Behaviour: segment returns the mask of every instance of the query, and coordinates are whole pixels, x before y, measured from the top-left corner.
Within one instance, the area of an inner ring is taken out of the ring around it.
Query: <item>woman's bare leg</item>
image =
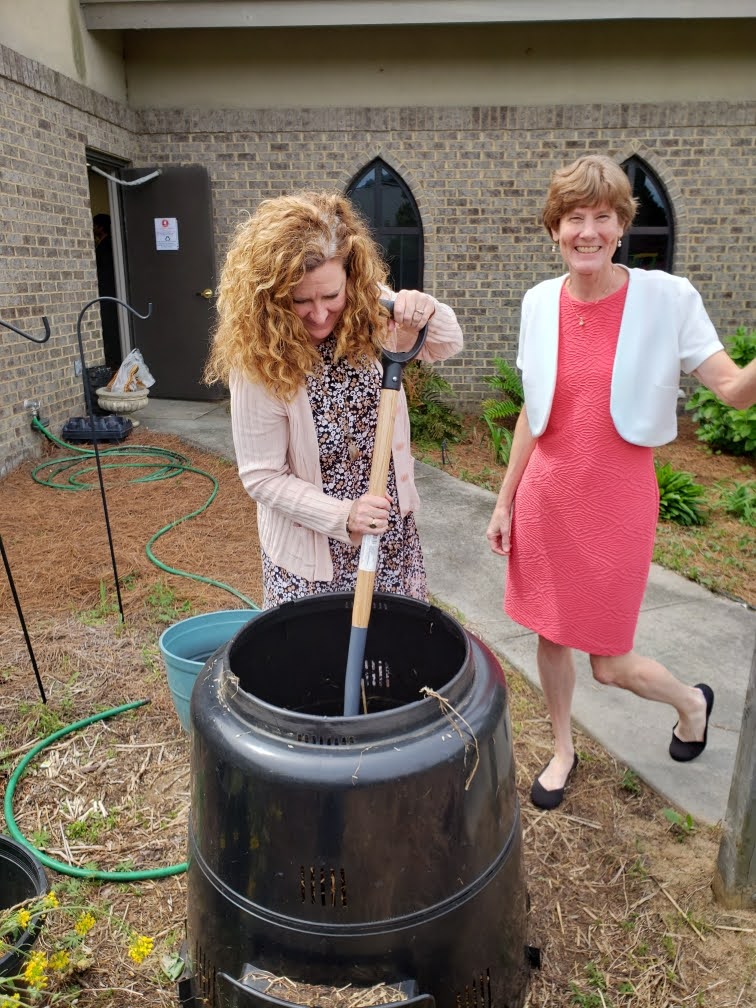
[[[622,656],[590,656],[594,678],[601,683],[625,689],[645,699],[670,704],[677,712],[679,720],[674,732],[681,741],[703,741],[706,724],[706,700],[701,690],[685,685],[660,663],[632,651]]]
[[[573,766],[574,752],[571,723],[571,707],[575,684],[575,668],[571,649],[551,642],[539,635],[537,655],[537,665],[542,688],[552,727],[555,754],[548,766],[538,778],[543,788],[550,791],[562,788]]]

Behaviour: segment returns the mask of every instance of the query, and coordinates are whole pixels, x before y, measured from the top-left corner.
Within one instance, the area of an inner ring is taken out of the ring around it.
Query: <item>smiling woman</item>
[[[658,512],[658,492],[652,449],[676,438],[680,372],[693,373],[729,404],[746,405],[756,399],[756,360],[741,370],[727,355],[695,289],[683,278],[616,265],[611,261],[637,210],[628,179],[616,161],[591,154],[554,173],[541,219],[567,266],[568,274],[537,285],[523,299],[518,365],[522,371],[525,403],[516,426],[508,467],[487,533],[492,551],[509,558],[504,606],[509,616],[538,634],[538,668],[554,731],[555,755],[534,781],[530,798],[539,808],[556,808],[577,766],[570,717],[575,678],[572,648],[588,653],[595,680],[674,707],[678,717],[668,751],[674,761],[691,761],[704,751],[714,696],[708,685],[686,686],[659,663],[633,652],[634,635],[653,552]]]
[[[234,238],[222,273],[218,303],[220,320],[207,371],[207,379],[229,381],[233,435],[240,476],[249,495],[256,501],[264,576],[264,609],[307,595],[355,589],[360,546],[364,535],[380,535],[375,590],[427,598],[424,564],[414,516],[419,501],[414,484],[408,412],[402,392],[394,428],[386,496],[368,492],[381,386],[381,349],[429,327],[419,357],[427,361],[443,360],[462,348],[462,335],[453,311],[425,292],[410,290],[390,291],[382,253],[356,209],[341,193],[305,192],[264,201]],[[385,297],[393,300],[393,320],[380,304]]]

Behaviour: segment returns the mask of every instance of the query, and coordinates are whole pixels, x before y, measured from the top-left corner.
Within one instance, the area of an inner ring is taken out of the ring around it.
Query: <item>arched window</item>
[[[348,185],[347,194],[372,227],[374,236],[384,250],[391,274],[390,282],[395,291],[402,289],[422,289],[423,273],[423,241],[421,220],[415,200],[403,180],[380,158],[376,158]]]
[[[622,247],[615,252],[614,260],[627,266],[648,269],[658,269],[671,272],[673,256],[673,219],[670,205],[662,184],[650,168],[638,158],[632,157],[621,165],[628,176],[634,196],[639,202],[638,212],[632,225],[623,239]]]

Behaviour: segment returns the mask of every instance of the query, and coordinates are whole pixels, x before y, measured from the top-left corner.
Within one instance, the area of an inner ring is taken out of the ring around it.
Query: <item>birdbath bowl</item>
[[[148,389],[144,388],[131,391],[114,391],[102,386],[96,390],[97,397],[100,408],[107,412],[119,415],[130,415],[148,406],[149,394]],[[137,426],[140,422],[132,418],[132,425]]]

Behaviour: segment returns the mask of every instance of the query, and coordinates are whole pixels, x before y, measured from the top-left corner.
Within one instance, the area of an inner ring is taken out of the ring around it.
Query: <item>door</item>
[[[149,393],[153,397],[192,400],[216,400],[225,394],[223,387],[203,385],[201,377],[207,356],[214,316],[215,261],[210,183],[207,171],[202,165],[160,168],[156,178],[134,187],[124,186],[122,195],[129,298],[129,303],[142,315],[152,303],[152,314],[148,320],[132,319],[133,344],[140,350],[155,381]],[[125,180],[142,178],[153,169],[123,169],[122,176]]]

